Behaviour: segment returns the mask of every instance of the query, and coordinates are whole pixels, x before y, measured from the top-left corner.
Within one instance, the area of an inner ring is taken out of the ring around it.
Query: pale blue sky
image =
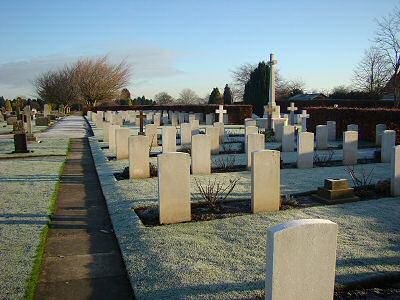
[[[338,85],[351,83],[352,70],[371,43],[376,27],[374,19],[387,15],[399,2],[398,0],[352,0],[318,1],[314,0],[298,1],[292,0],[204,1],[101,1],[76,0],[62,1],[17,1],[1,0],[0,5],[0,96],[13,97],[19,95],[36,96],[30,82],[38,73],[60,66],[82,56],[108,55],[114,61],[125,59],[131,64],[133,76],[129,88],[134,96],[143,95],[150,97],[161,91],[166,91],[175,96],[184,88],[192,88],[202,97],[216,86],[223,90],[224,84],[232,82],[230,70],[245,62],[256,63],[267,58],[270,52],[274,52],[278,61],[278,68],[285,79],[302,79],[306,84],[307,89],[329,89]]]

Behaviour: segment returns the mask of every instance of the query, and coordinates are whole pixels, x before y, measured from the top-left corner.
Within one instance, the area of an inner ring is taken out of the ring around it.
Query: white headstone
[[[224,142],[224,138],[225,132],[224,123],[216,122],[215,122],[213,126],[219,128],[219,140],[220,144],[223,144]]]
[[[206,130],[206,135],[209,136],[211,144],[211,154],[219,154],[220,146],[219,139],[220,141],[219,135],[220,129],[217,127],[207,127]]]
[[[170,152],[176,152],[176,128],[173,126],[166,126],[162,127],[162,151],[163,153]]]
[[[381,157],[381,162],[384,163],[388,163],[391,161],[392,149],[395,145],[396,141],[396,132],[393,130],[385,130],[383,133],[382,138]]]
[[[131,133],[129,128],[117,128],[115,131],[115,135],[116,155],[116,159],[119,160],[124,159],[128,159],[128,139]]]
[[[328,133],[328,140],[331,141],[335,141],[336,139],[336,122],[334,121],[327,121]]]
[[[266,281],[265,299],[276,300],[301,299],[313,300],[326,299],[333,299],[335,278],[337,235],[338,225],[330,221],[321,219],[307,219],[305,220],[295,220],[272,227],[267,230]]]
[[[294,126],[290,125],[287,125],[283,127],[282,146],[282,152],[293,152],[295,147],[294,142],[295,144],[294,135]]]
[[[319,150],[324,150],[328,148],[328,129],[327,125],[317,125],[316,128],[316,148]]]
[[[191,144],[192,133],[191,129],[191,125],[188,123],[184,123],[180,124],[180,139],[181,143],[179,143],[183,146],[190,146]]]
[[[273,211],[278,211],[280,207],[280,152],[272,150],[261,150],[252,152],[252,156],[251,187],[252,193],[251,208],[253,213]]]
[[[308,168],[313,168],[314,150],[314,134],[311,132],[302,132],[298,134],[297,153],[298,154],[297,161],[297,168],[301,169]]]
[[[128,140],[129,144],[129,175],[131,179],[144,178],[150,178],[150,172],[149,149],[149,137],[142,135],[138,135],[136,136],[130,136]]]
[[[345,131],[343,135],[343,164],[346,165],[353,165],[357,164],[358,154],[358,132],[356,131]]]
[[[252,159],[252,152],[265,149],[265,137],[263,134],[254,133],[246,135],[247,142],[245,146],[247,162],[247,169],[250,170],[252,165],[251,162],[252,162],[251,157]]]
[[[396,146],[392,148],[391,165],[391,195],[395,197],[400,196],[400,146]]]
[[[386,124],[377,124],[376,127],[376,144],[377,146],[381,146],[382,139],[382,135],[383,133],[386,129]]]
[[[192,170],[192,174],[197,175],[207,175],[211,174],[211,141],[209,135],[200,134],[192,137],[192,144],[191,151],[192,165],[191,163]]]
[[[190,158],[189,154],[180,152],[172,152],[158,155],[158,188],[159,220],[160,224],[169,224],[183,222],[191,220],[190,188]]]
[[[149,143],[149,148],[156,147],[158,146],[157,133],[157,125],[155,124],[147,124],[145,127],[145,135],[149,137],[148,141]]]
[[[109,149],[111,152],[115,152],[116,148],[116,138],[115,140],[116,134],[115,130],[121,127],[118,125],[110,125],[109,128]]]

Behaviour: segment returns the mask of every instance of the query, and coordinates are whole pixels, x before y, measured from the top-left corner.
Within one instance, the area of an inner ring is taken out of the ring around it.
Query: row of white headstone
[[[205,114],[201,113],[192,113],[172,111],[163,112],[153,111],[145,111],[145,123],[151,123],[159,126],[162,124],[176,126],[183,123],[190,122],[193,120],[197,120],[201,123],[205,123],[207,125],[212,125],[217,118],[219,122],[226,124],[228,123],[228,117],[227,112],[222,105],[215,111],[217,117],[216,119],[214,113]],[[124,122],[128,122],[139,127],[140,124],[139,111],[120,111],[116,112],[110,111],[99,111],[96,113],[88,110],[87,116],[90,121],[102,121],[104,120],[111,123],[122,126]]]

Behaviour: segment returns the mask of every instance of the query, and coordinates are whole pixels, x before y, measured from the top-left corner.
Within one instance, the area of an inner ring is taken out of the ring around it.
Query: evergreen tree
[[[131,97],[130,91],[126,88],[124,88],[123,90],[122,88],[119,99],[122,100],[129,100]]]
[[[264,62],[260,62],[255,70],[251,73],[249,81],[246,83],[245,88],[243,99],[245,104],[251,104],[253,107],[253,112],[259,115],[262,115],[264,111],[264,107],[263,106],[267,104],[268,100],[269,88],[269,68]]]
[[[223,98],[218,88],[214,88],[211,93],[209,97],[209,99],[208,103],[211,104],[223,104]]]
[[[5,100],[3,96],[0,96],[0,108],[5,106]]]
[[[232,93],[230,87],[226,83],[224,90],[223,98],[224,102],[224,104],[232,104]]]
[[[7,112],[12,112],[12,105],[10,100],[8,98],[5,103],[5,108]]]

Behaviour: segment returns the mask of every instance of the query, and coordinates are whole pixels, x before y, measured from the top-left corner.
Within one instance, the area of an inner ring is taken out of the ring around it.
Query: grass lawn
[[[210,221],[185,223],[165,226],[145,227],[131,208],[144,205],[157,205],[157,179],[115,181],[112,173],[123,169],[127,162],[107,161],[95,137],[90,139],[92,150],[103,191],[106,199],[113,224],[137,299],[239,299],[262,298],[264,293],[266,240],[265,233],[267,228],[289,220],[307,218],[324,218],[339,224],[336,278],[337,285],[345,285],[378,276],[385,276],[400,273],[400,198],[389,198],[338,205],[313,207],[302,209],[292,209],[273,213],[251,214]],[[281,193],[296,193],[315,189],[323,184],[323,179],[330,177],[349,177],[343,166],[305,170],[289,169],[281,170]],[[240,182],[231,197],[241,199],[250,197],[250,172],[236,172],[228,174],[214,174],[210,177],[240,177]],[[388,179],[390,170],[389,164],[371,164],[362,166],[367,170],[374,167],[374,181]],[[193,201],[198,196],[191,176]],[[195,176],[202,180],[208,180],[209,176]]]
[[[44,240],[44,230],[46,230],[52,200],[59,177],[60,169],[63,164],[67,150],[68,140],[64,139],[53,144],[54,140],[37,144],[40,149],[34,148],[43,155],[57,153],[65,156],[55,157],[43,157],[12,159],[0,159],[0,166],[0,254],[0,299],[22,299],[27,291],[28,281],[32,278],[33,266],[37,264],[39,247]],[[6,141],[0,141],[0,156],[5,158],[8,145]]]

